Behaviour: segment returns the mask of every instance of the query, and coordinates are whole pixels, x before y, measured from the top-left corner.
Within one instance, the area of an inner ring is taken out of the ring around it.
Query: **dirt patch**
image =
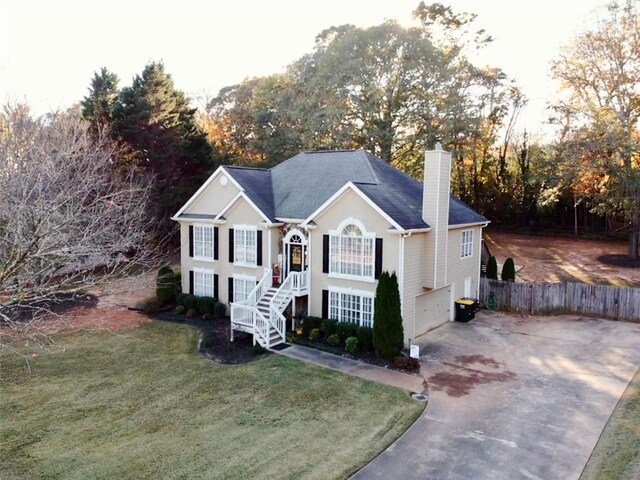
[[[459,373],[449,372],[439,372],[427,378],[427,382],[431,390],[440,391],[444,391],[448,396],[455,397],[461,397],[467,395],[472,392],[477,385],[510,381],[516,377],[515,373],[510,371],[498,372],[488,372],[444,362],[444,364],[460,371]],[[499,366],[499,362],[494,362]]]
[[[606,284],[629,287],[640,287],[640,267],[623,268],[618,264],[609,260],[615,257],[624,263],[628,245],[622,242],[563,237],[524,235],[498,231],[489,231],[484,233],[484,239],[500,265],[509,257],[515,258],[517,273],[517,280],[528,282],[554,282],[569,281],[596,284]]]

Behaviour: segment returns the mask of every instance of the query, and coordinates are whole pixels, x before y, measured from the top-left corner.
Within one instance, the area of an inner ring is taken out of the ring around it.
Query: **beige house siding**
[[[404,243],[403,292],[402,296],[404,332],[406,341],[416,337],[415,329],[416,315],[416,297],[425,292],[423,285],[424,269],[425,271],[426,237],[429,233],[418,233],[404,238]]]
[[[219,214],[227,205],[240,191],[233,181],[222,170],[216,177],[183,213],[215,214]],[[225,176],[227,179],[226,185],[222,185],[221,180]]]
[[[383,247],[382,270],[399,273],[399,236],[387,232],[391,224],[371,206],[357,194],[351,190],[347,191],[315,219],[316,227],[310,230],[311,254],[310,264],[311,286],[309,302],[311,316],[322,316],[322,290],[332,287],[347,288],[368,292],[374,295],[377,285],[377,281],[355,280],[331,277],[327,273],[323,273],[323,235],[337,229],[339,224],[346,219],[353,218],[362,223],[368,232],[375,232],[377,238],[383,238]]]
[[[219,259],[212,262],[203,262],[189,257],[189,249],[188,226],[192,224],[198,224],[197,220],[192,223],[181,222],[181,247],[182,291],[186,293],[189,291],[189,277],[186,272],[195,268],[202,268],[213,269],[218,276],[218,294],[220,302],[228,303],[233,299],[229,299],[228,278],[236,274],[255,277],[258,282],[264,274],[264,269],[268,266],[268,241],[269,229],[262,224],[263,220],[257,211],[243,198],[239,198],[236,203],[225,213],[226,223],[215,226],[219,228],[218,234],[219,246],[218,244]],[[255,225],[262,233],[262,266],[252,267],[244,267],[229,263],[229,229],[234,228],[234,225]]]
[[[478,226],[472,227],[453,228],[449,230],[449,244],[447,261],[448,265],[447,274],[447,283],[454,286],[453,296],[454,300],[464,296],[464,283],[466,278],[471,278],[471,297],[476,297],[479,283],[480,259],[482,232],[482,228]],[[466,230],[473,230],[473,237],[472,256],[465,258],[461,258],[461,233]]]

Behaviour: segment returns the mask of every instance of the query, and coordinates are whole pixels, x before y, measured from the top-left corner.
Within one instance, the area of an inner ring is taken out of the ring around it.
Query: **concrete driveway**
[[[615,405],[640,364],[640,324],[567,316],[545,317],[523,317],[481,312],[471,324],[449,323],[420,337],[422,372],[429,385],[429,403],[422,416],[400,439],[352,478],[360,479],[578,479]]]

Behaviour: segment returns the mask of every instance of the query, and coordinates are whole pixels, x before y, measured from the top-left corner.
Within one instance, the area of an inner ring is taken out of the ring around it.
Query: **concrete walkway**
[[[354,475],[354,479],[490,479],[494,480],[541,479],[578,479],[612,411],[640,364],[640,324],[572,316],[534,317],[482,313],[469,324],[448,323],[417,339],[421,347],[422,372],[429,386],[429,402],[422,416],[388,449]]]
[[[273,350],[273,352],[292,358],[311,363],[365,379],[406,390],[412,393],[422,393],[425,389],[423,376],[407,374],[372,365],[359,361],[343,357],[315,349],[297,345],[292,345],[282,350]]]

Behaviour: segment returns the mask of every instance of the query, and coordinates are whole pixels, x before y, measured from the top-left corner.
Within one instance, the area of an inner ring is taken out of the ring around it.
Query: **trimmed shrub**
[[[487,278],[497,280],[498,276],[498,271],[496,258],[492,255],[487,262],[486,271],[486,276]]]
[[[338,334],[333,334],[328,337],[327,338],[327,343],[331,345],[335,345],[336,346],[340,344],[340,338]]]
[[[359,349],[358,339],[357,338],[352,336],[353,337],[348,337],[345,341],[345,350],[350,353],[355,354]]]
[[[188,318],[192,318],[196,316],[197,316],[198,312],[194,309],[188,309],[186,313],[186,317]]]
[[[216,318],[224,318],[226,315],[226,304],[225,304],[221,302],[217,302],[215,305],[214,310],[214,314]]]
[[[202,319],[206,321],[211,320],[214,318],[212,314],[206,313],[205,312],[202,316]]]
[[[302,320],[302,324],[303,334],[308,337],[311,330],[315,329],[319,329],[321,326],[321,319],[316,317],[307,317]]]
[[[194,295],[188,294],[184,294],[183,300],[183,304],[187,310],[196,310],[197,308],[197,302],[198,298]]]
[[[419,360],[415,358],[410,358],[400,355],[394,358],[393,362],[395,367],[399,369],[410,371],[417,371],[420,367]]]
[[[160,267],[158,272],[156,284],[156,296],[160,305],[163,306],[169,303],[175,299],[175,273],[167,264]]]
[[[183,314],[186,312],[186,307],[185,309],[184,305],[178,305],[175,310],[176,314],[182,315]]]
[[[215,298],[206,296],[197,297],[196,306],[197,304],[197,309],[200,314],[207,314],[213,316],[215,312],[215,306],[217,302]]]
[[[373,337],[373,342],[376,352],[384,358],[391,361],[399,354],[403,347],[404,341],[403,325],[402,321],[400,299],[397,278],[395,272],[390,275],[385,270],[380,277],[376,291],[374,314]]]
[[[321,321],[321,325],[320,329],[326,338],[327,337],[335,333],[336,333],[336,326],[338,322],[336,320],[328,319],[324,319]]]
[[[261,355],[266,353],[267,351],[265,348],[258,344],[256,344],[256,345],[252,347],[251,352],[252,355]]]
[[[340,338],[340,340],[344,342],[348,337],[356,336],[357,326],[356,324],[345,322],[338,322],[336,325],[336,333]]]
[[[373,351],[373,330],[368,327],[357,327],[356,331],[356,335],[358,342],[359,347],[362,351],[369,352]]]
[[[501,276],[502,281],[515,281],[515,274],[516,276],[515,268],[515,264],[513,258],[508,257],[505,262],[502,269]]]
[[[186,295],[188,294],[181,293],[177,293],[175,298],[176,304],[176,305],[181,306],[185,306],[185,303],[184,303]]]
[[[309,336],[308,335],[309,340],[314,342],[319,340],[320,336],[320,330],[317,328],[315,328],[310,331]]]

